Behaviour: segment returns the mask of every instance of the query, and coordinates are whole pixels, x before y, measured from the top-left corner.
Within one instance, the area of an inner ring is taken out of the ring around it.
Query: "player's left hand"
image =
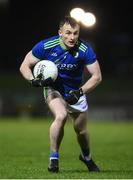
[[[77,103],[79,99],[83,94],[82,88],[81,88],[77,90],[71,90],[69,93],[68,97],[65,99],[68,104],[72,105]]]

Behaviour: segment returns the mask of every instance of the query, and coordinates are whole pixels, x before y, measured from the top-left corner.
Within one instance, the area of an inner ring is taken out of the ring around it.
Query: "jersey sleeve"
[[[35,45],[32,49],[32,52],[33,56],[34,56],[39,59],[42,60],[43,60],[43,59],[45,52],[44,47],[44,43],[41,41]]]
[[[86,65],[94,63],[96,60],[96,55],[91,46],[88,46],[88,47],[85,53],[85,63]]]

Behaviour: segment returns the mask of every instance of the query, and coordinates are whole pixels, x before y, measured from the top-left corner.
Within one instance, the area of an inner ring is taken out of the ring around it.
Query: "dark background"
[[[133,34],[133,25],[132,20],[133,14],[131,2],[127,0],[123,2],[118,0],[117,1],[93,0],[87,1],[89,0],[64,0],[53,1],[35,0],[34,1],[28,0],[11,0],[9,1],[5,0],[5,4],[1,2],[0,9],[0,20],[1,24],[0,33],[0,40],[1,38],[0,49],[1,49],[0,54],[1,59],[0,62],[0,72],[7,71],[7,70],[13,72],[18,70],[19,66],[23,59],[25,55],[33,46],[36,43],[42,39],[57,34],[58,30],[58,24],[61,17],[69,13],[72,8],[76,7],[80,7],[95,14],[97,19],[97,23],[95,27],[90,29],[82,27],[81,35],[84,39],[93,44],[93,48],[95,49],[102,68],[103,73],[109,76],[127,76],[133,75],[132,52],[133,40],[132,42]]]
[[[110,0],[112,1],[98,0],[59,0],[55,1],[33,0],[35,1],[27,0],[0,0],[0,73],[1,99],[3,99],[3,91],[10,95],[9,88],[10,86],[10,91],[14,92],[14,86],[16,87],[16,91],[21,94],[20,88],[27,86],[19,72],[19,67],[27,52],[40,40],[57,34],[58,30],[58,24],[62,16],[68,15],[71,9],[76,7],[80,7],[87,11],[94,13],[97,19],[96,25],[92,28],[87,28],[81,27],[81,37],[92,45],[97,55],[97,57],[100,63],[103,76],[103,84],[97,91],[102,92],[96,96],[92,94],[94,104],[107,105],[113,101],[113,106],[118,103],[118,108],[121,105],[125,106],[132,111],[132,102],[133,98],[132,93],[133,87],[133,56],[132,52],[133,42],[133,19],[132,1],[126,0],[128,1]],[[103,97],[106,93],[107,97]],[[131,113],[129,117],[132,117]]]

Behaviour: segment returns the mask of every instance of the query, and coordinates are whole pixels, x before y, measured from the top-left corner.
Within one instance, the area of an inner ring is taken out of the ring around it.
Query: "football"
[[[54,82],[57,78],[58,74],[58,69],[54,62],[47,60],[42,60],[38,62],[37,62],[33,69],[33,74],[35,78],[40,74],[42,74],[44,79],[44,80],[51,77]]]

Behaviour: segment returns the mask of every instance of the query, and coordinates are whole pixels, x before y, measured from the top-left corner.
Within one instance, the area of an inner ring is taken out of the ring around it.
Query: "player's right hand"
[[[45,87],[52,86],[54,82],[53,82],[52,78],[46,78],[48,79],[44,80],[42,74],[39,74],[38,76],[30,81],[32,85],[32,86],[37,87]]]
[[[30,81],[32,86],[37,87],[43,87],[42,83],[43,85],[43,81],[42,74],[39,74],[37,77],[31,80]]]

